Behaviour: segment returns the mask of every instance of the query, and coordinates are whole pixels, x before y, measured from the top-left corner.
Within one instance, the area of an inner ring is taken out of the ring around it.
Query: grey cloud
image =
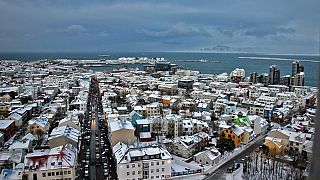
[[[60,27],[51,29],[53,28],[49,28],[44,31],[46,32],[50,32],[48,33],[52,32],[67,33],[82,33],[87,32],[87,30],[84,26],[76,24],[72,24],[74,25],[70,25],[66,27]]]
[[[212,37],[212,34],[208,31],[205,29],[201,27],[197,27],[189,26],[183,23],[178,23],[167,30],[159,31],[153,31],[145,29],[144,29],[140,31],[144,33],[147,35],[154,37],[159,37],[163,38],[170,37],[174,37],[197,36],[208,37]]]
[[[103,37],[109,37],[110,35],[110,34],[104,31],[102,31],[98,33],[98,36]]]
[[[278,36],[282,35],[289,34],[296,32],[295,29],[291,28],[285,28],[279,27],[281,28],[273,27],[263,27],[265,26],[258,28],[253,28],[245,31],[244,34],[250,36],[262,37],[269,36]]]

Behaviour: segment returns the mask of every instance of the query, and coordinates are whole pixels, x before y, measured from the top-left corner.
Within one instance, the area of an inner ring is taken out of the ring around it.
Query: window
[[[159,172],[159,169],[156,169],[156,172]]]
[[[68,171],[68,174],[71,174],[71,171]]]
[[[127,168],[129,168],[129,165],[126,165]]]
[[[156,162],[157,165],[159,165],[159,162]]]
[[[151,176],[151,179],[154,179],[154,176]]]
[[[154,169],[151,169],[151,173],[154,173]]]
[[[164,161],[162,161],[162,165],[164,165]]]
[[[56,176],[60,175],[59,174],[59,172],[56,172]]]
[[[142,173],[140,172],[142,171],[138,171],[138,174]]]
[[[155,165],[154,164],[154,162],[151,162],[151,166]]]
[[[164,172],[165,168],[162,168],[162,172]]]
[[[42,173],[42,177],[46,177],[46,173]]]
[[[64,171],[64,175],[67,175],[67,171]]]
[[[132,168],[135,168],[135,164],[132,164]]]
[[[132,175],[135,175],[135,171],[132,171]]]
[[[51,176],[51,172],[48,172],[48,176]]]
[[[61,167],[62,163],[63,162],[58,162],[58,166],[59,164]]]
[[[142,164],[138,163],[138,167],[142,166],[140,165]]]
[[[53,162],[52,161],[51,166],[54,166],[55,164],[55,162]]]
[[[157,179],[159,179],[159,176],[156,176]]]
[[[127,172],[128,177],[130,174],[130,172]]]

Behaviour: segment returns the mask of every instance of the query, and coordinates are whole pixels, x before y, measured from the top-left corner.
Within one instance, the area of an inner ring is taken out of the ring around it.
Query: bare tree
[[[37,128],[34,132],[37,138],[37,145],[40,145],[43,139],[44,133],[42,129]]]

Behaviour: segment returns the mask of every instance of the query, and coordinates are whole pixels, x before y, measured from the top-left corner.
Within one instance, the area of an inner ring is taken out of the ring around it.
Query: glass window
[[[129,168],[129,165],[126,165],[127,168]]]
[[[135,168],[135,164],[132,164],[132,168]]]
[[[154,164],[154,162],[151,162],[151,166],[155,165]]]
[[[45,177],[46,177],[46,173],[42,173],[42,176]]]
[[[159,165],[159,162],[156,162],[157,165]]]
[[[164,172],[164,170],[166,169],[162,168],[162,172]]]
[[[51,176],[51,172],[48,172],[48,176]]]
[[[135,171],[132,171],[132,175],[135,175]]]
[[[127,175],[130,175],[130,172],[127,172]]]
[[[156,169],[156,172],[159,172],[159,169]]]

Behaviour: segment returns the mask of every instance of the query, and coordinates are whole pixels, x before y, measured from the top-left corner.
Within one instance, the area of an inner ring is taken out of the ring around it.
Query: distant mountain
[[[257,48],[247,47],[232,47],[224,45],[219,45],[212,47],[208,47],[199,49],[200,52],[257,52],[258,50]]]

